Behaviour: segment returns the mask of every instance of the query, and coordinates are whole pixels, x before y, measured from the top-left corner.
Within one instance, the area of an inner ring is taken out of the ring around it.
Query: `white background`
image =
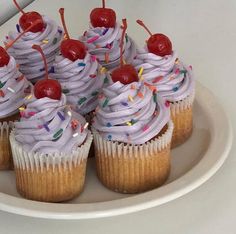
[[[236,64],[236,0],[230,0],[153,0],[109,0],[107,4],[117,10],[118,18],[127,17],[129,25],[129,33],[141,46],[148,35],[134,22],[138,18],[143,19],[153,32],[161,32],[167,34],[171,39],[174,47],[183,61],[193,65],[196,78],[204,85],[213,91],[225,108],[232,121],[234,132],[236,136],[236,109],[234,104],[236,96],[236,76],[235,72]],[[236,233],[236,148],[234,143],[228,159],[215,176],[199,188],[181,198],[158,207],[137,213],[115,217],[95,220],[67,221],[48,220],[31,218],[0,212],[0,234],[38,234],[84,233],[91,234],[141,233],[182,234],[212,234],[230,234]],[[100,0],[72,0],[68,1],[58,0],[36,0],[29,8],[50,16],[59,21],[58,7],[66,7],[66,17],[71,34],[75,36],[79,35],[87,28],[89,13],[92,8],[100,4]],[[0,27],[0,34],[2,38],[10,29],[14,29],[18,18],[14,18],[7,23]]]

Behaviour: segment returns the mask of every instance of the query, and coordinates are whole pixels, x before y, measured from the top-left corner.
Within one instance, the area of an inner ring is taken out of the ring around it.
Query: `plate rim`
[[[232,126],[229,118],[218,98],[207,88],[198,82],[196,82],[196,100],[201,103],[206,97],[209,106],[207,108],[203,106],[208,114],[207,117],[209,118],[215,113],[216,118],[211,118],[212,120],[211,125],[215,126],[219,118],[224,122],[224,128],[219,130],[212,128],[209,129],[215,133],[211,133],[211,140],[209,146],[202,159],[188,172],[176,180],[157,189],[130,197],[109,201],[93,203],[69,204],[61,204],[38,202],[12,196],[0,192],[0,210],[7,212],[25,216],[49,219],[60,219],[67,220],[101,218],[108,217],[136,212],[164,204],[185,195],[198,187],[204,183],[216,173],[223,164],[229,154],[233,140],[233,135]],[[221,137],[216,136],[218,131],[220,131]],[[173,192],[165,194],[169,190]],[[210,164],[210,168],[205,167]],[[51,209],[47,209],[49,205]],[[196,176],[195,174],[199,175],[200,172],[200,176]]]

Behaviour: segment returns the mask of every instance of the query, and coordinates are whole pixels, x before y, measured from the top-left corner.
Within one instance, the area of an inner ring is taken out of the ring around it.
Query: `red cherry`
[[[25,30],[35,23],[35,21],[39,22],[33,27],[28,31],[30,31],[34,33],[42,31],[44,27],[44,24],[42,16],[37,12],[29,12],[25,13],[20,7],[16,0],[13,0],[16,6],[23,15],[21,16],[19,21],[20,27],[24,30]]]
[[[6,50],[2,47],[0,45],[0,67],[2,67],[6,65],[8,65],[9,61],[10,61],[10,57]]]
[[[150,52],[159,56],[164,56],[172,54],[172,44],[170,40],[166,35],[162,34],[153,34],[148,40],[147,45],[149,52]]]
[[[50,79],[45,79],[37,82],[34,87],[34,94],[37,99],[40,99],[46,97],[57,100],[60,100],[62,93],[61,87],[60,83],[56,80]]]
[[[133,82],[137,82],[139,80],[137,72],[133,66],[129,64],[127,64],[115,69],[112,73],[112,78],[113,82],[115,82],[119,81],[123,84],[129,84]]]
[[[71,61],[75,61],[78,59],[84,59],[86,55],[87,51],[87,50],[85,46],[82,42],[78,40],[70,39],[66,25],[64,17],[64,8],[60,8],[59,11],[61,18],[61,19],[66,36],[67,40],[66,38],[61,44],[60,51],[61,49],[61,54],[66,58],[70,59]]]
[[[105,8],[105,0],[103,0],[103,7],[101,8],[96,8],[91,11],[90,16],[90,20],[93,27],[101,27],[110,28],[114,28],[116,24],[116,14],[114,10],[109,8]]]
[[[76,61],[78,59],[84,59],[87,53],[86,48],[84,44],[78,40],[70,39],[65,39],[61,44],[61,52],[64,57],[70,59],[72,61]]]
[[[141,20],[137,20],[137,23],[146,29],[146,30],[150,35],[150,37],[147,42],[148,51],[159,56],[164,56],[173,54],[172,53],[172,44],[170,40],[166,35],[162,34],[152,34],[148,28],[146,26]]]
[[[33,45],[32,48],[38,51],[41,55],[44,63],[46,74],[46,78],[37,82],[34,87],[34,94],[36,98],[40,99],[46,97],[57,100],[60,100],[62,93],[62,89],[60,84],[57,80],[49,79],[48,72],[48,68],[45,55],[44,54],[41,47],[38,45]]]

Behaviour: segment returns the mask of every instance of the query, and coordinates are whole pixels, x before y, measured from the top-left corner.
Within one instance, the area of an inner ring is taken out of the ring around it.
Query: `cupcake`
[[[193,127],[193,114],[192,109],[194,100],[195,88],[195,82],[192,71],[192,66],[186,66],[180,61],[175,51],[172,50],[172,45],[168,37],[162,34],[156,34],[152,35],[150,31],[145,26],[142,21],[138,20],[137,22],[148,30],[151,36],[147,42],[147,45],[142,49],[138,49],[136,58],[134,61],[135,66],[144,81],[153,86],[155,86],[159,94],[170,103],[171,115],[174,125],[174,129],[172,143],[172,147],[178,146],[186,141],[191,135]]]
[[[90,53],[96,57],[101,65],[110,70],[116,68],[120,63],[120,47],[119,47],[121,40],[122,32],[122,28],[120,24],[116,20],[116,14],[113,10],[109,8],[105,8],[105,1],[103,1],[103,8],[97,8],[93,9],[90,15],[90,22],[91,26],[84,34],[80,39],[85,43]],[[136,54],[136,46],[133,40],[127,35],[124,43],[123,52],[122,50],[123,57],[127,63],[132,63],[133,59]]]
[[[60,11],[62,22],[65,28],[66,35],[66,39],[62,42],[61,47],[61,55],[57,56],[53,65],[54,71],[51,75],[51,77],[59,81],[62,87],[63,91],[67,97],[67,102],[74,110],[82,115],[87,115],[88,118],[92,111],[94,111],[98,104],[98,95],[100,90],[105,82],[107,82],[106,74],[106,69],[101,66],[93,56],[88,53],[84,44],[78,40],[71,39],[67,31],[64,18],[64,9],[61,7]]]
[[[6,43],[9,43],[13,40],[23,31],[24,31],[37,20],[38,22],[35,26],[28,31],[9,49],[9,53],[15,58],[17,62],[20,66],[20,70],[26,77],[30,81],[34,83],[45,76],[45,71],[42,60],[40,59],[40,55],[32,49],[32,44],[37,44],[41,46],[45,54],[47,61],[48,66],[51,67],[59,50],[60,45],[64,35],[62,28],[58,26],[56,22],[46,16],[42,16],[36,12],[28,12],[26,13],[21,10],[18,5],[17,5],[20,10],[23,14],[20,19],[17,25],[17,30],[9,32],[7,38]]]
[[[15,171],[16,173],[16,182],[17,190],[24,198],[47,202],[57,202],[69,200],[80,194],[83,188],[86,170],[86,163],[90,146],[92,141],[91,133],[87,129],[88,125],[83,117],[77,113],[73,112],[66,104],[66,96],[61,93],[60,85],[57,81],[50,79],[45,79],[36,83],[34,90],[30,98],[26,100],[25,105],[20,122],[15,122],[15,127],[10,136]],[[34,48],[40,51],[40,47],[34,45]]]
[[[0,47],[0,170],[4,170],[12,168],[12,162],[11,151],[9,141],[9,133],[13,126],[13,122],[19,119],[20,117],[18,109],[22,106],[24,99],[28,92],[30,92],[31,86],[24,76],[19,72],[15,59],[11,55],[10,57],[3,47]]]
[[[98,178],[108,188],[114,191],[125,193],[137,193],[149,190],[157,187],[163,184],[169,176],[170,168],[170,148],[173,129],[173,124],[170,119],[170,108],[164,101],[155,91],[152,86],[146,84],[138,81],[138,75],[133,66],[129,64],[121,64],[120,67],[114,70],[109,78],[109,84],[103,90],[99,97],[99,104],[93,122],[93,127],[95,150],[96,165]],[[126,29],[126,21],[123,21],[124,25],[124,32]]]

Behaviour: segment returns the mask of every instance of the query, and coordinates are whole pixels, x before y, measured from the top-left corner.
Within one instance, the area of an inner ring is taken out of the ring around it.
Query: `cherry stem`
[[[18,35],[15,39],[5,46],[5,50],[7,50],[19,39],[26,33],[30,31],[33,27],[42,22],[40,21],[42,20],[37,19],[39,20],[37,20],[30,26],[24,31]]]
[[[143,22],[144,21],[139,20],[135,21],[144,28],[150,35],[151,37],[153,34],[151,32]]]
[[[61,21],[66,35],[67,39],[71,39],[70,38],[66,25],[64,15],[64,8],[60,8],[59,11],[61,17]]]
[[[126,19],[122,19],[123,26],[122,27],[122,31],[123,29],[120,45],[120,65],[123,66],[124,64],[123,57],[123,53],[124,41],[125,35],[127,28],[127,21]]]
[[[18,10],[23,14],[25,14],[25,12],[23,10],[16,1],[17,0],[13,0],[14,3]]]
[[[105,8],[105,0],[102,0],[102,7]]]
[[[32,48],[33,49],[37,50],[41,55],[43,60],[46,74],[46,79],[49,79],[48,71],[48,67],[45,55],[41,47],[42,46],[37,45],[33,45]]]

